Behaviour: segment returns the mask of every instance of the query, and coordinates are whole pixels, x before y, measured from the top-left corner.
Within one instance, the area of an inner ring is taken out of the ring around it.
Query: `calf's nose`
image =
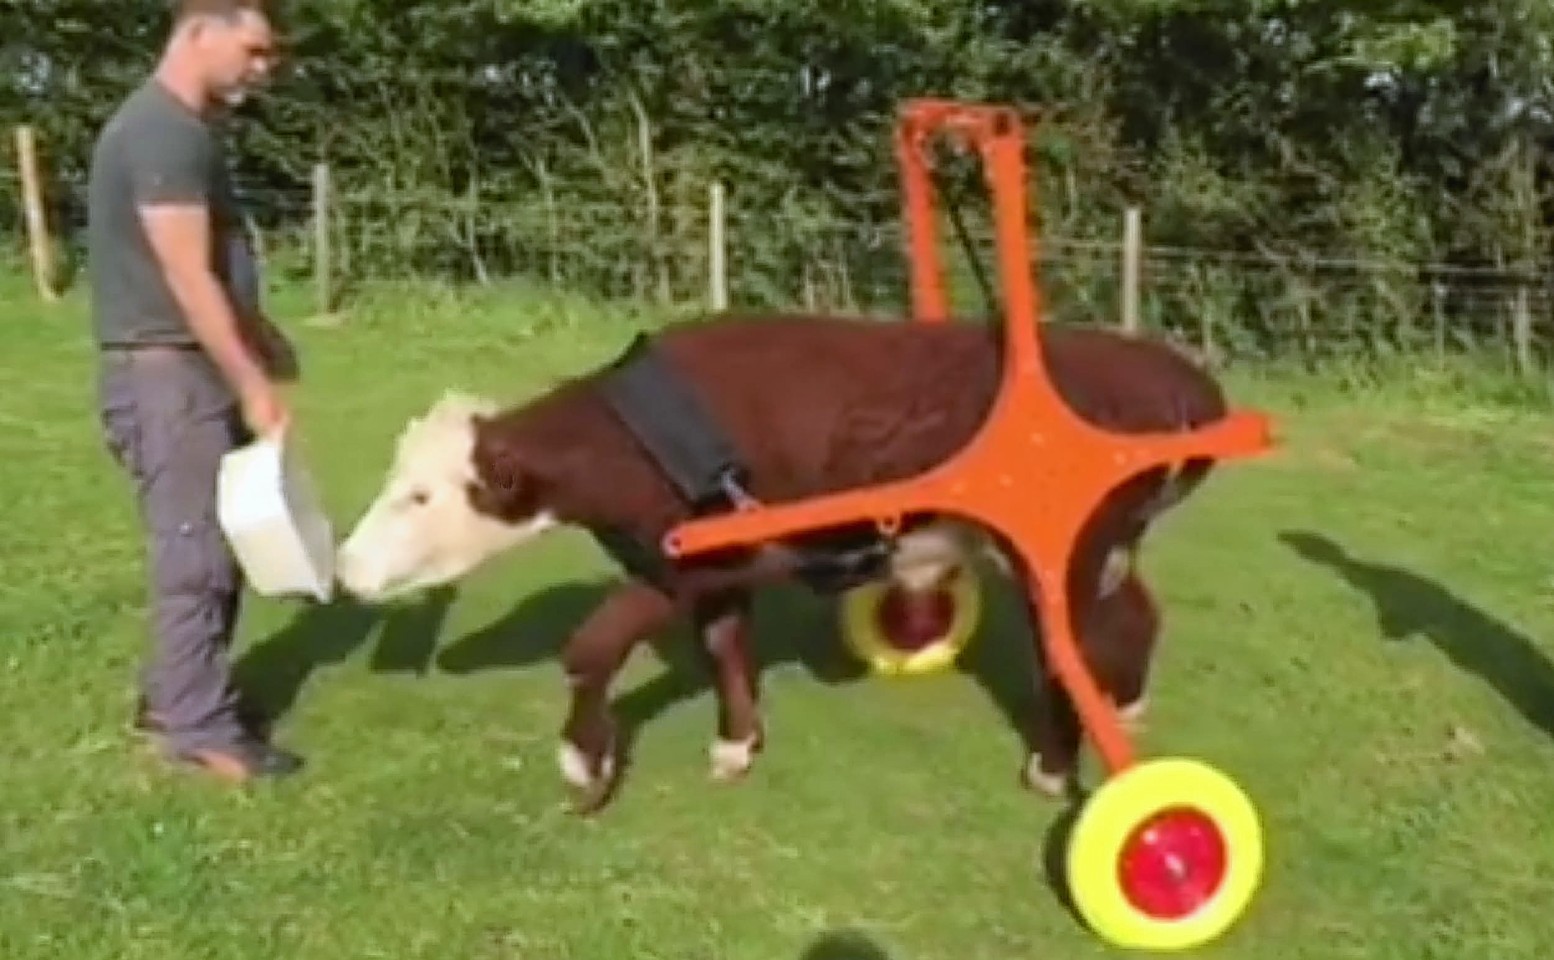
[[[340,549],[337,558],[335,576],[336,582],[348,593],[360,598],[367,598],[376,592],[376,585],[368,575],[368,565],[364,563],[360,551],[355,549],[349,542]]]

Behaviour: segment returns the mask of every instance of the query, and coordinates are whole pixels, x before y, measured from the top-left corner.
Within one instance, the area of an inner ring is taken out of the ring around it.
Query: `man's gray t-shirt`
[[[214,128],[152,78],[135,91],[121,105],[102,130],[92,155],[88,202],[88,251],[95,338],[104,347],[162,344],[192,345],[197,342],[165,278],[140,222],[137,207],[148,203],[205,201],[211,212],[211,263],[216,274],[232,295],[232,256],[242,254],[244,246],[224,153]]]

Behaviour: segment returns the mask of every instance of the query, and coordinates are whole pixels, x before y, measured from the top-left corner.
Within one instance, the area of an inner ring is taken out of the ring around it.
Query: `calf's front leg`
[[[698,602],[695,611],[696,626],[714,672],[719,714],[718,733],[709,750],[711,778],[721,782],[731,782],[743,777],[753,765],[755,754],[763,747],[764,735],[759,717],[757,683],[749,642],[750,598],[748,591],[733,591]]]
[[[562,776],[575,791],[574,812],[586,814],[602,808],[612,793],[618,772],[615,727],[608,708],[609,685],[637,642],[650,633],[662,628],[672,617],[676,608],[671,598],[649,584],[631,580],[608,595],[572,634],[563,651],[562,662],[571,690],[571,705],[557,756]]]

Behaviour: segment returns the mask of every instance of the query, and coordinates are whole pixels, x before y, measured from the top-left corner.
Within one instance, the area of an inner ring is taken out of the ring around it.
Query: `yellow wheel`
[[[920,675],[948,668],[974,636],[982,613],[982,594],[978,574],[967,564],[960,564],[946,584],[914,596],[888,578],[855,587],[842,596],[840,614],[845,639],[854,653],[877,673],[888,675]]]
[[[1233,781],[1208,765],[1185,759],[1157,759],[1132,766],[1105,783],[1085,804],[1069,838],[1066,868],[1068,887],[1076,909],[1095,933],[1118,947],[1166,952],[1200,947],[1222,935],[1246,909],[1261,879],[1265,854],[1260,822],[1252,802]]]

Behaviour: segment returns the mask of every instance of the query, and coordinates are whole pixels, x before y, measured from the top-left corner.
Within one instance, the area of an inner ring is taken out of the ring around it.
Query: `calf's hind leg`
[[[1100,683],[1113,700],[1124,723],[1135,730],[1140,728],[1148,701],[1146,688],[1153,654],[1160,628],[1159,614],[1148,589],[1137,572],[1130,571],[1117,589],[1102,598],[1098,603],[1085,638],[1087,653]]]
[[[1071,790],[1081,736],[1081,725],[1076,708],[1057,672],[1050,653],[1039,582],[1028,573],[1021,579],[1029,623],[1035,643],[1034,660],[1038,702],[1026,725],[1025,736],[1028,753],[1022,772],[1022,779],[1028,788],[1049,797],[1061,797]],[[1083,623],[1085,610],[1071,608],[1075,623]]]
[[[1071,597],[1080,655],[1103,694],[1110,696],[1126,726],[1138,727],[1146,704],[1145,685],[1159,627],[1158,613],[1144,584],[1132,567],[1132,552],[1120,547],[1106,553],[1103,562],[1074,569]],[[1083,730],[1074,704],[1048,657],[1034,582],[1029,585],[1027,599],[1031,622],[1042,644],[1038,657],[1040,706],[1029,735],[1031,750],[1023,773],[1026,784],[1041,794],[1057,797],[1071,790]],[[1077,598],[1091,598],[1087,604]]]
[[[757,682],[750,648],[749,631],[751,600],[748,591],[732,591],[697,602],[694,613],[695,625],[709,658],[714,673],[719,715],[718,733],[709,750],[710,772],[714,781],[729,782],[741,778],[753,766],[755,754],[763,747],[764,733],[759,716]]]
[[[609,594],[571,635],[562,654],[562,664],[572,690],[571,706],[557,755],[562,776],[577,792],[573,808],[580,813],[589,813],[601,808],[610,796],[617,774],[615,729],[608,707],[609,685],[635,645],[648,634],[665,626],[676,611],[671,597],[642,581],[630,581]]]

